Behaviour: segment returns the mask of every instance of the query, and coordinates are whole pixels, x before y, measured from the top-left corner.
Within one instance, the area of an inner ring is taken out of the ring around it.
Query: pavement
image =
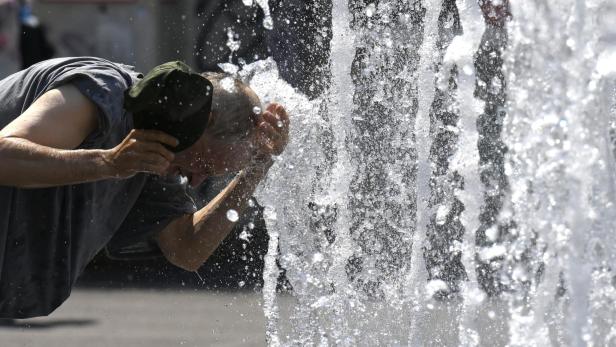
[[[82,346],[95,347],[102,346],[117,347],[224,346],[265,346],[265,321],[262,309],[262,294],[252,291],[217,291],[197,289],[175,290],[117,289],[76,289],[65,303],[50,316],[26,320],[6,321],[0,325],[0,347],[63,347]]]

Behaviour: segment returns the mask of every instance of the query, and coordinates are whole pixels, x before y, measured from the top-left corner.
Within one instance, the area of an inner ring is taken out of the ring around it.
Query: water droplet
[[[242,230],[242,231],[238,237],[238,238],[248,242],[251,240],[249,239],[252,235],[245,230]]]
[[[365,13],[367,17],[372,17],[376,11],[376,7],[374,3],[371,3],[367,5],[365,9]]]
[[[443,225],[446,223],[448,214],[449,214],[450,208],[448,205],[440,205],[437,210],[436,217],[436,224],[439,225]]]
[[[226,214],[227,219],[232,222],[237,222],[239,219],[239,215],[237,211],[233,209],[229,209]]]
[[[523,282],[527,280],[528,279],[528,275],[526,271],[523,267],[519,266],[516,266],[513,270],[512,274],[512,278],[517,281]]]
[[[204,279],[198,272],[199,271],[194,271],[194,272],[199,279],[202,283],[203,284],[205,284],[205,280]]]
[[[276,124],[278,128],[282,128],[283,126],[283,122],[279,120]]]
[[[445,282],[441,280],[430,280],[426,285],[426,293],[427,297],[431,297],[435,294],[440,291],[448,291],[449,287],[446,282]]]
[[[277,214],[275,210],[271,207],[265,207],[263,214],[265,219],[268,220],[277,220]]]
[[[233,78],[229,77],[224,77],[220,82],[221,87],[226,91],[229,93],[235,93],[237,89],[236,88],[235,81]]]
[[[312,261],[313,263],[317,263],[323,261],[324,257],[322,253],[315,253],[314,255],[313,253]]]
[[[272,30],[274,26],[273,20],[271,16],[268,16],[264,18],[263,23],[263,27],[268,30]]]
[[[465,74],[470,76],[471,75],[472,75],[474,71],[474,67],[470,64],[465,64],[462,69]]]
[[[490,228],[486,230],[485,234],[488,239],[489,240],[493,242],[497,240],[498,236],[498,229],[495,227],[490,227]]]
[[[238,284],[239,287],[243,287],[245,285],[245,281],[239,281]]]
[[[180,176],[179,179],[181,185],[186,185],[188,182],[188,178],[185,176]]]
[[[262,111],[262,110],[259,106],[255,106],[254,108],[253,106],[252,112],[257,115],[260,115]]]

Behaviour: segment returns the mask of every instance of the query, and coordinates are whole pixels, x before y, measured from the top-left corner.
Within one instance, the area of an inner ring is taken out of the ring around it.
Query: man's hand
[[[284,151],[289,139],[289,118],[287,113],[283,106],[276,103],[272,103],[267,108],[258,119],[257,129],[257,144],[259,147],[260,154],[279,155]]]
[[[289,127],[290,123],[288,115],[286,111],[282,105],[275,103],[271,103],[266,109],[257,119],[255,142],[256,150],[253,159],[253,165],[247,174],[256,174],[262,177],[272,164],[272,156],[282,154],[289,140]]]
[[[121,143],[112,149],[106,151],[103,155],[103,159],[107,166],[109,175],[113,177],[122,178],[128,178],[140,172],[152,173],[161,175],[165,173],[170,164],[174,159],[174,154],[163,145],[174,147],[178,145],[178,140],[171,136],[163,132],[154,130],[139,130],[133,129]]]
[[[284,151],[289,139],[289,116],[281,105],[275,103],[268,106],[266,110],[255,119],[256,127],[256,135],[252,140],[256,147],[252,165],[241,172],[207,205],[193,214],[176,218],[163,229],[158,235],[157,241],[162,252],[171,263],[189,271],[195,271],[202,265],[228,235],[235,224],[227,218],[227,211],[234,210],[241,214],[245,209],[248,201],[253,194],[260,181],[265,175],[272,163],[272,155],[279,155]]]

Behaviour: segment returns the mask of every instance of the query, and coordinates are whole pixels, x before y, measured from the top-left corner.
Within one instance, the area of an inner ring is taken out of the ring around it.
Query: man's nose
[[[207,175],[198,173],[193,173],[192,176],[191,180],[190,185],[195,188],[199,186],[207,177]]]

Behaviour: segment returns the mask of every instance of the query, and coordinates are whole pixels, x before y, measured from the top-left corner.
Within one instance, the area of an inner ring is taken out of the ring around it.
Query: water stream
[[[442,345],[479,346],[616,346],[616,294],[613,268],[616,263],[615,155],[616,142],[614,41],[607,10],[615,10],[606,0],[530,0],[525,2],[457,0],[381,0],[376,2],[333,0],[333,11],[329,91],[319,99],[309,100],[280,79],[272,59],[244,66],[239,73],[265,101],[282,101],[292,114],[291,142],[256,195],[264,207],[270,238],[264,276],[264,307],[270,346],[419,346]],[[284,294],[275,292],[281,266],[293,290]],[[292,295],[292,306],[279,306],[279,295]]]

